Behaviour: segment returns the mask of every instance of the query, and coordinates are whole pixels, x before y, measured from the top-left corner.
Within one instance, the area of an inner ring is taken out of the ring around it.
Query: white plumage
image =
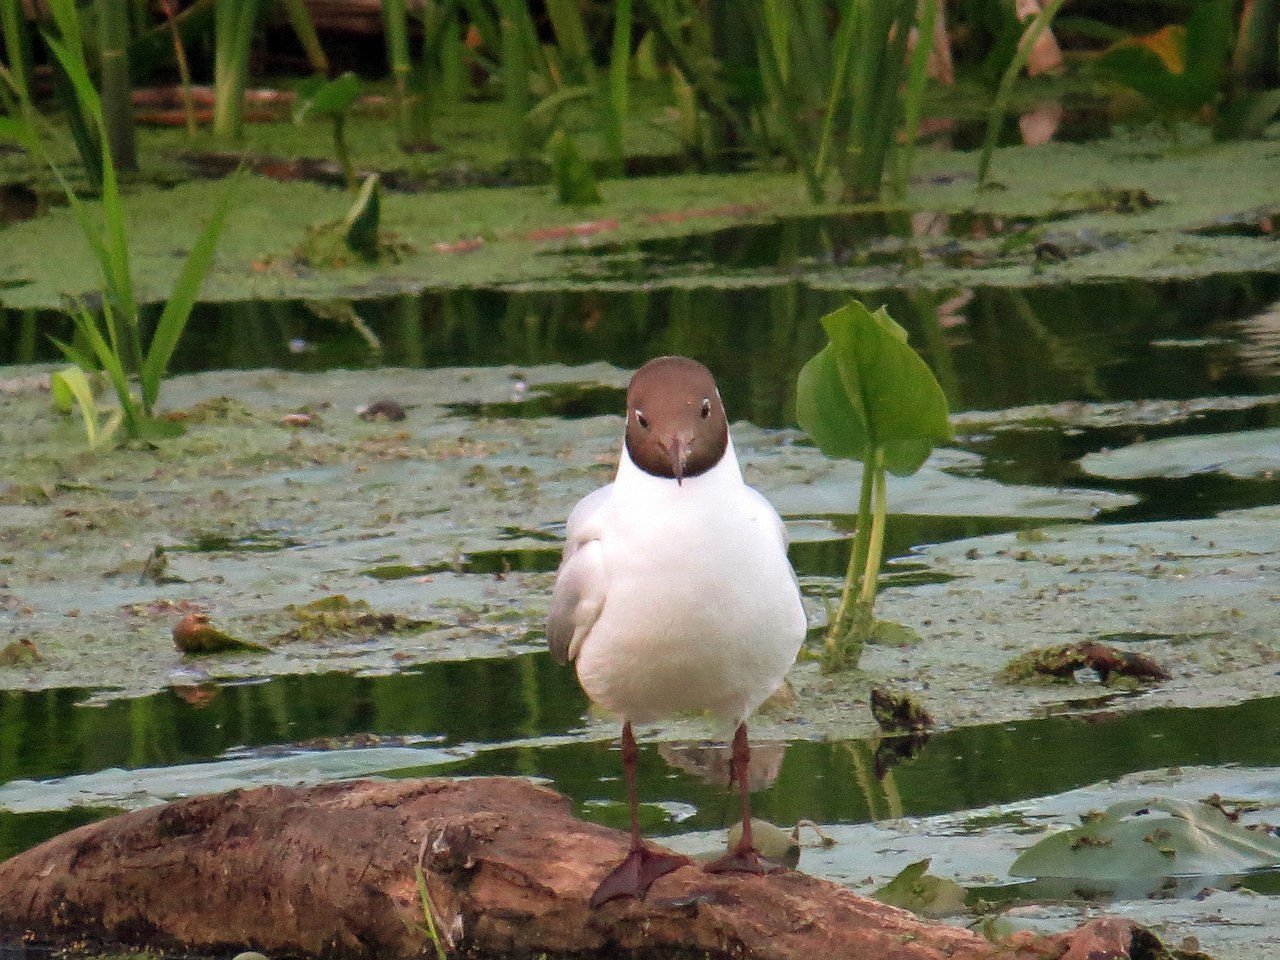
[[[640,471],[624,448],[615,481],[584,498],[570,514],[563,560],[553,592],[548,635],[567,637],[560,659],[574,659],[583,688],[593,701],[629,720],[642,722],[692,711],[706,711],[727,723],[741,723],[781,683],[805,636],[806,620],[793,572],[786,557],[786,529],[771,503],[744,482],[731,441],[716,467],[680,483]]]

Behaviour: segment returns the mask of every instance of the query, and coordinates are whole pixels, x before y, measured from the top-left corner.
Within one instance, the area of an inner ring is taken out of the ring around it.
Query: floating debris
[[[1050,682],[1073,682],[1078,670],[1088,668],[1095,671],[1104,685],[1110,685],[1116,677],[1138,682],[1151,682],[1171,679],[1171,675],[1150,656],[1136,652],[1119,650],[1115,647],[1093,641],[1077,643],[1032,650],[1010,661],[1000,672],[1000,679],[1010,683],[1025,683],[1045,678]]]
[[[173,629],[173,638],[175,646],[185,654],[202,655],[229,652],[267,652],[268,648],[258,644],[238,639],[218,629],[212,625],[210,616],[206,613],[193,612],[183,617]]]

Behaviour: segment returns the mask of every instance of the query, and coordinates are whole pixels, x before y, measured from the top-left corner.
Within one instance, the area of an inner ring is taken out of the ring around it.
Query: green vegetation
[[[1009,869],[1012,876],[1068,878],[1102,882],[1185,875],[1212,876],[1232,875],[1280,864],[1280,840],[1262,830],[1251,830],[1235,821],[1239,812],[1225,810],[1217,795],[1209,801],[1195,803],[1170,799],[1117,803],[1105,810],[1083,815],[1081,827],[1050,834],[1022,853]]]
[[[839,604],[828,624],[823,655],[824,672],[834,672],[857,666],[863,644],[874,629],[873,607],[883,548],[887,510],[886,471],[902,477],[915,473],[923,464],[935,443],[951,439],[947,402],[939,383],[921,357],[907,343],[907,332],[892,320],[883,307],[872,314],[861,302],[855,301],[821,319],[830,342],[801,369],[796,388],[796,418],[826,456],[863,462],[856,535]]]
[[[173,434],[175,425],[156,420],[154,410],[167,365],[181,336],[212,258],[230,197],[225,194],[192,249],[144,347],[144,321],[134,291],[125,216],[109,133],[101,100],[88,75],[80,53],[51,38],[45,39],[75,91],[80,115],[89,121],[101,149],[101,222],[94,216],[77,194],[31,125],[18,118],[0,118],[0,135],[15,140],[46,161],[63,188],[76,221],[94,255],[100,280],[100,308],[92,310],[82,297],[69,304],[78,339],[71,343],[55,341],[60,349],[87,377],[98,369],[105,371],[116,393],[126,434],[130,439]],[[86,437],[91,446],[99,443],[98,414],[81,378],[63,376],[63,386],[75,398],[84,420]],[[131,380],[137,377],[141,395],[135,395]]]
[[[350,112],[359,95],[360,85],[355,73],[348,71],[333,80],[327,80],[322,76],[313,76],[299,84],[293,114],[294,123],[300,124],[313,115],[329,118],[332,123],[334,150],[342,169],[347,189],[354,192],[357,187],[357,179],[345,133]]]

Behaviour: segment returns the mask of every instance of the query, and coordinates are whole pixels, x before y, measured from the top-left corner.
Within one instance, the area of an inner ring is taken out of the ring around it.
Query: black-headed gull
[[[701,364],[685,357],[663,357],[648,362],[632,377],[627,394],[625,442],[615,480],[581,500],[568,519],[566,540],[549,610],[547,638],[558,662],[575,661],[579,679],[589,698],[622,718],[622,753],[630,809],[631,847],[629,854],[602,882],[592,897],[593,906],[620,896],[642,897],[654,880],[690,861],[645,846],[638,831],[636,779],[637,749],[631,723],[703,711],[734,727],[733,768],[741,794],[743,832],[736,849],[705,868],[712,871],[766,872],[776,868],[757,853],[752,842],[747,791],[749,754],[746,719],[780,685],[795,658],[808,626],[796,580],[786,554],[786,529],[770,502],[743,481],[722,403],[711,373]]]

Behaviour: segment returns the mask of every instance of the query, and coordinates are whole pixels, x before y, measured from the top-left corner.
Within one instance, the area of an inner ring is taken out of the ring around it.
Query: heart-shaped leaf
[[[359,78],[348,70],[332,81],[320,76],[312,76],[298,85],[296,92],[296,99],[293,117],[295,122],[300,122],[310,115],[317,114],[331,116],[343,114],[354,104],[359,95]]]
[[[855,301],[821,319],[830,342],[804,366],[797,381],[797,420],[824,453],[835,458],[867,460],[876,449],[883,450],[885,469],[905,477],[919,469],[935,443],[950,440],[949,409],[943,390],[925,362],[907,342],[906,330],[892,320],[883,306],[873,314],[862,303]]]

